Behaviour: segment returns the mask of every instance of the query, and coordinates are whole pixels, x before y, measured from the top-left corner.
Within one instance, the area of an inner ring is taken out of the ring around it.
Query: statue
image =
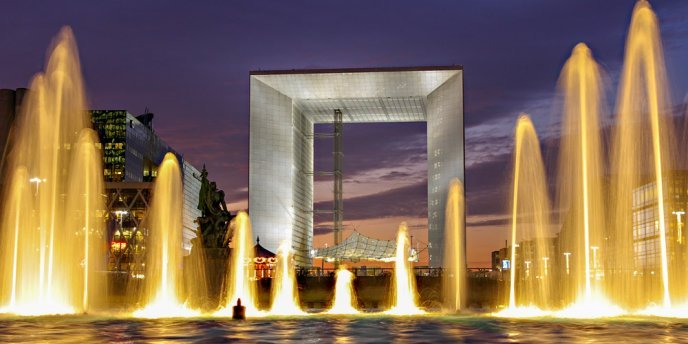
[[[199,226],[197,233],[197,238],[201,238],[202,247],[207,248],[227,248],[228,225],[233,216],[229,212],[226,205],[224,191],[217,189],[216,183],[208,181],[208,173],[204,164],[201,174],[201,188],[199,194],[199,202],[197,207],[201,212],[201,217],[196,218],[196,222]]]

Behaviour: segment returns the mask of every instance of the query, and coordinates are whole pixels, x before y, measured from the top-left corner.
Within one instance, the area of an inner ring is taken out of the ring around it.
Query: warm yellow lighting
[[[298,292],[296,283],[293,259],[293,254],[290,241],[283,241],[280,245],[277,252],[278,258],[275,275],[272,281],[272,295],[273,299],[271,308],[269,314],[283,316],[306,315],[299,306]]]
[[[507,318],[526,318],[541,317],[545,317],[550,315],[550,313],[539,308],[535,306],[521,306],[517,307],[509,307],[502,310],[496,313],[492,313],[493,316]]]
[[[593,293],[590,297],[585,298],[562,310],[553,313],[554,316],[562,318],[568,318],[587,319],[596,318],[615,317],[623,315],[626,313],[623,309],[613,304],[601,296]]]
[[[522,306],[532,306],[548,308],[551,301],[549,273],[544,271],[540,261],[544,257],[549,257],[552,253],[547,239],[549,228],[549,203],[544,165],[536,130],[528,115],[522,113],[517,120],[514,136],[513,167],[511,214],[511,250],[509,292],[509,309],[513,310]],[[523,266],[525,278],[521,280],[517,270]],[[522,284],[517,299],[516,286],[517,282]],[[520,243],[521,249],[517,251],[518,244],[516,240],[522,240]],[[531,273],[532,268],[536,270]]]
[[[13,314],[23,316],[59,315],[70,314],[77,313],[74,309],[66,305],[50,302],[37,301],[36,302],[26,303],[21,303],[6,307],[0,309],[0,314]]]
[[[144,308],[136,311],[131,314],[135,317],[152,319],[161,318],[190,317],[199,316],[200,312],[190,309],[182,304],[180,304],[172,297],[161,292],[155,300]]]
[[[386,312],[386,314],[399,315],[412,315],[425,313],[417,305],[417,297],[415,276],[411,265],[408,260],[410,245],[410,241],[408,235],[406,223],[402,223],[399,227],[396,244],[395,268],[393,277],[394,281],[394,295],[392,308]]]
[[[44,177],[43,179],[36,177],[34,177],[30,179],[29,180],[30,183],[35,183],[36,187],[36,193],[37,195],[39,191],[39,187],[41,183],[46,182],[46,180]]]
[[[682,226],[681,215],[685,215],[685,211],[673,211],[672,214],[677,216],[677,241],[680,245],[683,241]]]
[[[592,275],[596,277],[598,276],[598,271],[597,252],[599,249],[600,248],[596,246],[592,246],[589,248],[593,251],[592,270],[589,272],[586,271],[586,273],[592,273]]]
[[[232,245],[233,245],[230,268],[226,303],[223,308],[213,314],[215,316],[228,317],[232,315],[232,310],[238,299],[242,299],[242,303],[246,308],[246,316],[251,317],[255,317],[264,316],[264,312],[259,311],[256,303],[257,297],[256,289],[254,283],[250,278],[252,272],[249,265],[254,256],[251,225],[248,214],[244,211],[240,211],[230,225],[233,230]],[[259,256],[256,260],[262,258],[261,262],[263,263],[267,260]]]
[[[22,315],[64,314],[88,312],[91,301],[95,298],[102,299],[102,275],[93,272],[104,270],[104,259],[107,242],[91,237],[90,233],[103,233],[103,221],[98,221],[97,211],[104,209],[103,201],[102,156],[98,155],[95,146],[97,135],[90,127],[81,73],[75,41],[70,29],[64,27],[54,41],[44,72],[35,76],[23,101],[21,123],[34,125],[18,125],[13,132],[13,152],[3,169],[6,173],[6,189],[1,199],[3,217],[0,221],[0,250],[3,254],[0,272],[3,286],[0,290],[0,299],[8,302],[2,311]]]
[[[329,314],[358,314],[359,312],[355,307],[356,299],[353,286],[354,274],[347,269],[345,265],[341,265],[336,273],[335,294],[332,306],[327,312]]]
[[[459,312],[462,309],[465,298],[466,290],[465,278],[466,273],[465,252],[465,227],[464,223],[465,213],[465,201],[463,183],[457,178],[453,178],[449,185],[445,214],[444,252],[443,259],[442,288],[444,310],[451,313]]]
[[[638,315],[651,316],[663,317],[676,318],[688,318],[688,303],[681,306],[677,306],[669,308],[664,307],[655,305],[656,306],[651,306],[637,313]]]
[[[186,307],[179,297],[182,293],[181,274],[179,267],[182,262],[181,242],[182,214],[182,203],[183,193],[181,169],[175,155],[167,152],[159,168],[160,172],[156,180],[154,188],[154,197],[151,204],[150,219],[152,231],[149,240],[147,259],[148,269],[144,280],[147,300],[145,307],[132,313],[134,317],[149,318],[187,317],[200,315],[199,313]]]
[[[642,292],[660,292],[662,308],[672,309],[669,264],[670,251],[668,253],[666,214],[668,210],[665,202],[670,199],[665,190],[673,184],[668,169],[673,152],[671,151],[673,132],[672,120],[667,111],[671,106],[668,85],[657,17],[647,1],[641,0],[636,2],[627,36],[623,67],[621,72],[617,111],[617,131],[614,148],[615,159],[614,172],[619,174],[616,186],[618,202],[622,211],[616,215],[615,220],[623,224],[630,221],[630,209],[625,204],[631,205],[633,191],[641,182],[641,175],[648,174],[652,177],[653,197],[656,202],[656,215],[658,232],[661,284],[655,287],[660,290],[642,290]],[[619,247],[624,247],[632,242],[618,242]],[[629,231],[629,227],[619,227],[619,231]],[[625,259],[631,257],[619,257],[616,259]],[[613,292],[628,293],[620,290]]]

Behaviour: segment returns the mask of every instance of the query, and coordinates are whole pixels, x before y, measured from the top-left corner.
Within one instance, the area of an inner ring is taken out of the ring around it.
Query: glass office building
[[[163,141],[152,129],[152,114],[146,114],[136,117],[123,110],[92,110],[92,119],[94,126],[98,133],[103,150],[104,166],[104,176],[106,182],[150,182],[155,178],[157,167],[167,152],[174,152],[181,164],[183,157]]]
[[[634,189],[633,194],[633,244],[635,268],[639,272],[657,273],[661,271],[659,220],[658,201],[655,181],[650,181]],[[688,206],[688,172],[675,172],[668,178],[669,182],[665,182],[665,222],[667,230],[666,239],[669,264],[674,264],[682,261],[686,243],[685,217]]]
[[[11,149],[10,133],[17,117],[21,112],[21,106],[27,93],[27,88],[19,88],[17,89],[0,89],[0,188],[5,182],[5,163]]]
[[[148,209],[152,185],[157,173],[157,168],[167,152],[172,152],[176,155],[182,169],[184,198],[183,221],[182,231],[184,250],[188,253],[191,248],[190,240],[196,236],[196,226],[194,222],[201,214],[197,207],[200,188],[200,172],[156,134],[152,127],[153,114],[147,113],[136,117],[124,110],[91,110],[94,128],[98,133],[103,154],[103,167],[106,186],[108,213],[110,217],[107,228],[110,242],[110,269],[117,271],[138,271],[141,267],[136,265],[145,249],[145,239],[148,233],[143,220]]]

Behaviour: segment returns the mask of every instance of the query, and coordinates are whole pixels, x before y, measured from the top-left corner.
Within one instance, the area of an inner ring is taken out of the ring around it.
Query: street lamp
[[[681,215],[685,215],[685,211],[679,211],[673,211],[672,214],[677,216],[677,240],[680,245],[682,242],[682,226]]]
[[[118,248],[118,250],[126,249],[127,245],[131,242],[130,240],[135,240],[134,236],[133,234],[131,238],[132,239],[128,240],[124,237],[123,222],[123,216],[129,213],[125,210],[116,210],[113,212],[116,216],[120,226],[119,228],[120,238],[124,238],[125,238],[125,242],[120,242],[122,241],[114,242],[113,240],[112,244],[114,248],[115,243]],[[115,238],[110,238],[113,239]]]
[[[121,224],[123,216],[128,214],[128,211],[124,210],[117,210],[113,212],[117,217]]]
[[[38,177],[34,177],[30,179],[29,180],[30,183],[35,183],[36,185],[36,194],[38,194],[39,188],[40,183],[45,182],[46,182],[46,179],[42,179]]]
[[[42,270],[45,263],[45,252],[44,248],[47,246],[46,241],[46,230],[39,224],[38,228],[40,241],[40,258],[41,274],[39,280],[40,285],[43,285],[44,281],[44,278]],[[38,177],[34,177],[29,179],[29,183],[36,183],[36,191],[34,197],[38,199],[39,197],[39,189],[40,183],[46,182],[46,180]],[[41,296],[44,294],[41,288]],[[51,259],[52,257],[52,249],[51,251]],[[50,272],[48,275],[50,276]],[[50,280],[48,283],[50,284]]]
[[[122,231],[123,231],[123,216],[128,214],[128,211],[124,210],[118,210],[114,211],[114,213],[116,216],[120,225],[120,231]],[[122,232],[122,236],[124,233]]]
[[[593,269],[596,280],[598,277],[598,273],[597,268],[598,270],[597,257],[597,252],[599,248],[600,247],[594,246],[592,246],[590,247],[593,252]]]
[[[570,252],[567,252],[563,253],[565,257],[566,274],[569,275],[570,273],[570,268],[569,261],[571,253]]]

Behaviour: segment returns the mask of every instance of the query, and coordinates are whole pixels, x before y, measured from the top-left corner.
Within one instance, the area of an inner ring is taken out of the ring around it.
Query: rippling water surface
[[[383,316],[358,316],[344,317],[312,315],[298,318],[267,318],[239,321],[211,318],[144,320],[126,318],[75,316],[22,318],[0,317],[0,342],[30,342],[41,341],[53,343],[66,342],[192,342],[209,343],[233,341],[259,342],[350,343],[407,342],[417,343],[422,342],[442,343],[457,342],[526,342],[559,343],[563,342],[622,343],[688,342],[688,320],[681,320],[654,318],[630,318],[606,320],[570,321],[552,319],[536,320],[513,320],[488,317],[448,316],[391,317]]]

